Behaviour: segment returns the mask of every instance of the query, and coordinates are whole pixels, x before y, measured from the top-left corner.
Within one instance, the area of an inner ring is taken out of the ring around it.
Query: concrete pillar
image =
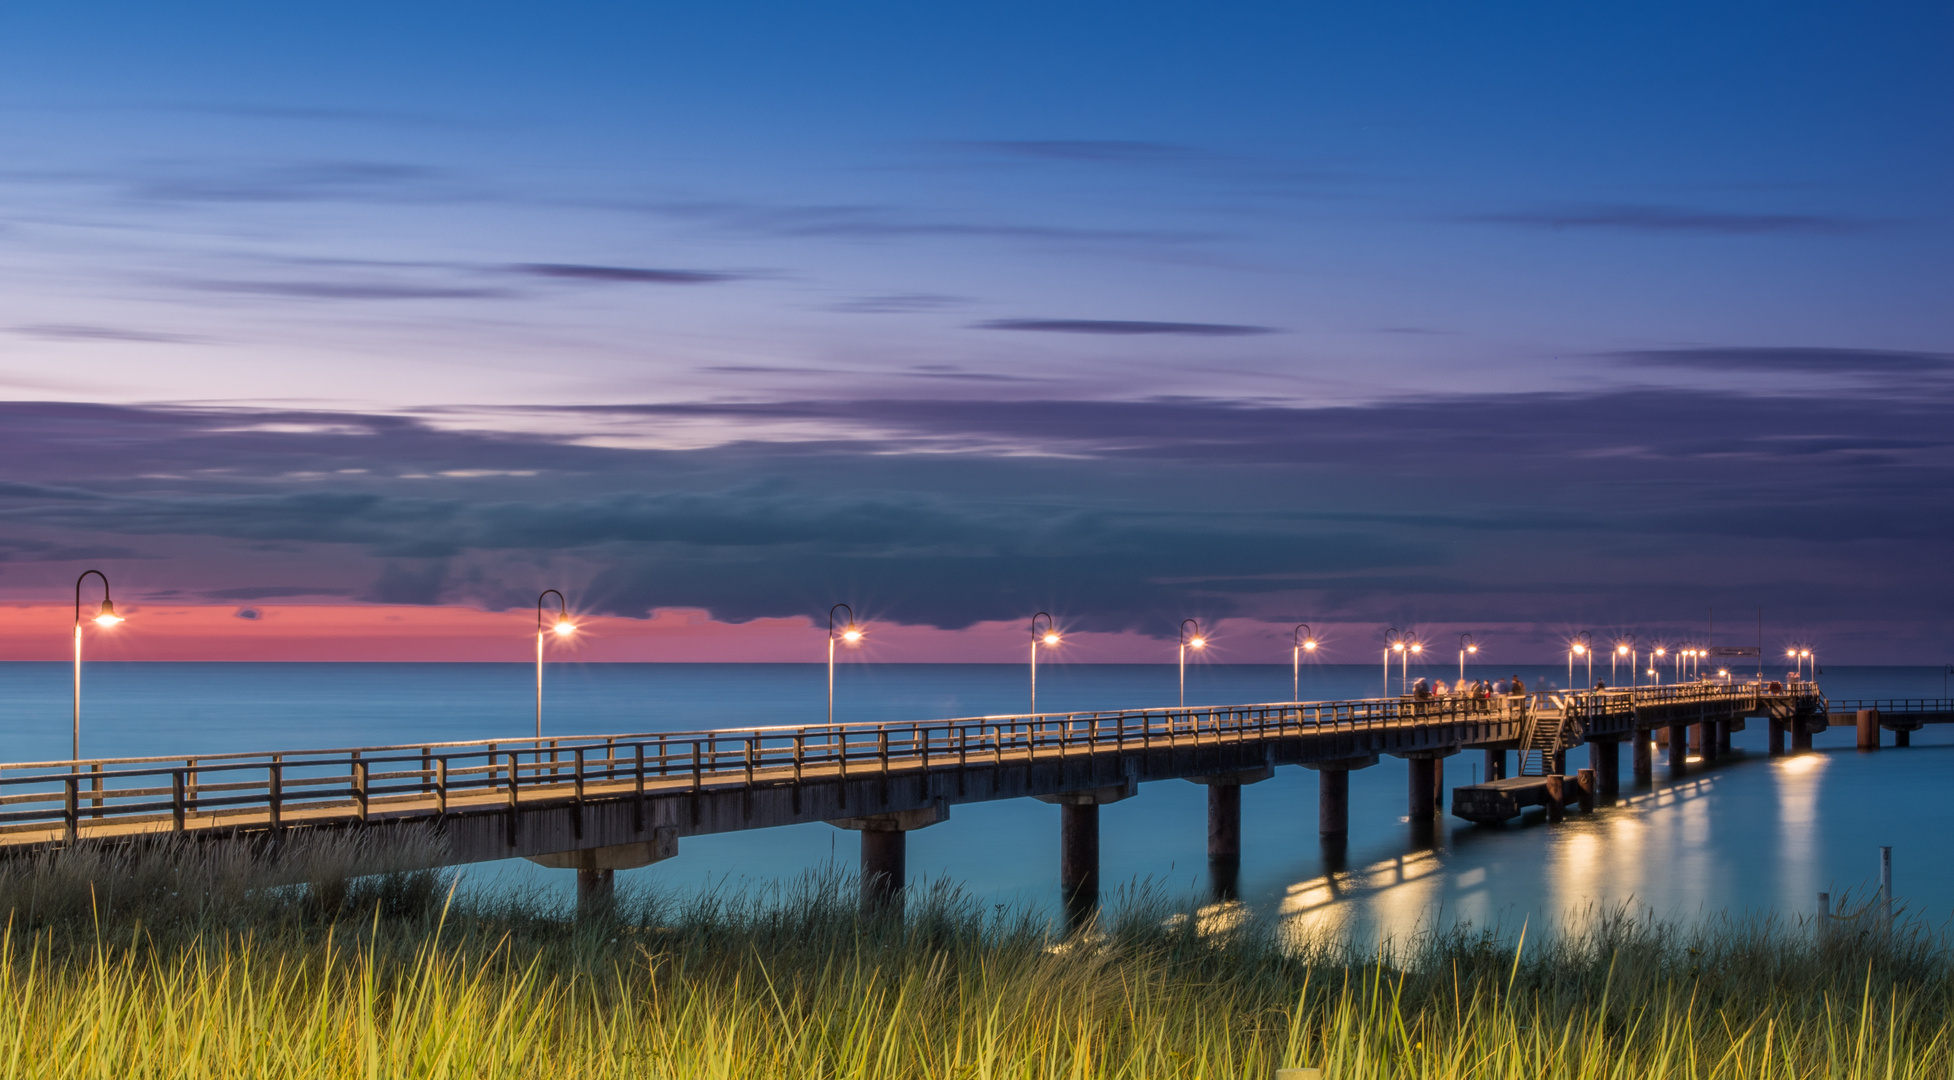
[[[1875,709],[1862,709],[1857,712],[1857,748],[1862,751],[1873,751],[1880,748],[1879,723],[1879,712]]]
[[[1061,850],[1060,883],[1069,924],[1077,926],[1086,921],[1097,904],[1099,879],[1099,807],[1096,803],[1061,804]]]
[[[1099,883],[1099,806],[1129,798],[1137,792],[1137,778],[1130,772],[1122,783],[1108,787],[1037,796],[1042,801],[1059,804],[1061,810],[1060,829],[1060,885],[1069,925],[1077,929],[1089,922],[1098,905]]]
[[[1443,815],[1445,808],[1445,763],[1443,758],[1435,758],[1434,762],[1433,781],[1433,802],[1435,815]]]
[[[1897,748],[1905,748],[1910,746],[1910,729],[1901,728],[1894,731],[1894,746]]]
[[[1595,776],[1597,785],[1596,794],[1604,805],[1613,803],[1618,794],[1619,780],[1619,741],[1592,741],[1588,743],[1590,767]]]
[[[1429,823],[1435,816],[1434,795],[1436,788],[1434,778],[1434,767],[1438,763],[1433,759],[1414,758],[1408,761],[1409,769],[1409,816],[1412,824]]]
[[[1768,737],[1767,750],[1768,756],[1774,757],[1783,755],[1785,751],[1785,721],[1773,718],[1768,721]]]
[[[1713,764],[1718,760],[1720,747],[1719,732],[1720,724],[1715,721],[1705,721],[1697,725],[1699,752],[1705,766]]]
[[[1812,733],[1805,725],[1805,721],[1801,718],[1794,721],[1791,731],[1791,749],[1792,753],[1807,752],[1812,749]]]
[[[615,869],[577,869],[577,915],[583,919],[600,918],[612,912],[615,900]]]
[[[1730,754],[1732,750],[1732,740],[1734,723],[1728,719],[1717,722],[1716,729],[1717,738],[1716,743],[1719,756],[1724,756]]]
[[[1211,865],[1224,862],[1239,863],[1241,852],[1241,786],[1237,784],[1209,784],[1208,789],[1208,855]]]
[[[927,808],[835,820],[828,823],[836,827],[860,832],[860,881],[862,906],[870,910],[892,908],[900,911],[906,880],[906,833],[947,820],[949,808],[941,802]]]
[[[865,830],[860,833],[860,868],[863,906],[870,908],[899,907],[906,880],[906,832],[895,830],[877,831]]]
[[[1704,724],[1700,723],[1686,725],[1688,752],[1696,755],[1700,758],[1704,757]]]
[[[1323,836],[1346,836],[1348,832],[1348,803],[1349,773],[1347,769],[1319,769],[1319,833]]]
[[[1670,777],[1675,778],[1686,775],[1689,738],[1686,724],[1673,724],[1668,727],[1668,762]]]
[[[1507,755],[1505,750],[1496,748],[1487,748],[1485,752],[1485,776],[1487,781],[1506,779]]]
[[[1631,736],[1633,781],[1639,785],[1648,785],[1652,783],[1653,775],[1653,752],[1651,732],[1643,730],[1635,730]]]

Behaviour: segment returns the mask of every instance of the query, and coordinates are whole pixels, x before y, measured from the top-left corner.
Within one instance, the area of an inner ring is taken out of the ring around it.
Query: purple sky
[[[102,564],[129,596],[157,601],[523,605],[554,585],[601,614],[702,607],[721,620],[817,614],[846,599],[884,620],[956,629],[1050,609],[1078,628],[1170,635],[1182,616],[1500,630],[1547,660],[1569,631],[1675,636],[1764,609],[1770,641],[1813,640],[1841,663],[1950,660],[1954,369],[1950,15],[1935,5],[1508,7],[1494,13],[1409,5],[1314,11],[1265,5],[678,6],[351,4],[306,12],[113,4],[0,11],[0,400],[0,601],[59,602],[82,567]]]

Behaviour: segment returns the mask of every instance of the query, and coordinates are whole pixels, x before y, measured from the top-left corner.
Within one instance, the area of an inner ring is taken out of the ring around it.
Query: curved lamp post
[[[1466,667],[1467,655],[1476,655],[1478,647],[1471,634],[1463,632],[1460,636],[1459,663],[1459,682],[1463,683]]]
[[[537,599],[536,647],[535,737],[540,740],[542,725],[545,628],[544,616],[546,598],[553,595],[559,600],[559,613],[548,628],[559,636],[567,637],[577,629],[567,616],[567,601],[558,590],[550,589],[542,592]]]
[[[100,627],[109,628],[125,620],[115,612],[111,599],[108,580],[99,570],[86,570],[77,579],[75,589],[74,618],[73,724],[71,760],[80,760],[79,743],[81,719],[80,702],[83,632],[81,612],[81,586],[89,575],[97,576],[103,584],[104,596],[98,612],[92,619]]]
[[[1623,657],[1627,657],[1630,665],[1632,686],[1638,681],[1638,663],[1639,655],[1635,646],[1635,638],[1633,634],[1628,634],[1617,640],[1611,658],[1611,685],[1618,685],[1618,676],[1617,667]]]
[[[1568,679],[1569,689],[1572,690],[1572,671],[1576,656],[1585,656],[1587,661],[1588,685],[1592,686],[1592,638],[1590,633],[1585,631],[1577,633],[1571,640],[1568,656]]]
[[[1314,652],[1318,647],[1318,643],[1315,639],[1308,624],[1298,624],[1292,633],[1292,701],[1300,701],[1300,656],[1305,651]]]
[[[1408,660],[1411,655],[1421,655],[1424,647],[1423,643],[1414,638],[1408,638],[1405,643],[1406,647],[1401,658],[1401,694],[1408,694]]]
[[[1179,637],[1179,706],[1185,707],[1185,663],[1187,651],[1190,647],[1196,650],[1204,649],[1206,642],[1200,631],[1197,619],[1184,619],[1180,626]],[[1188,629],[1191,624],[1193,628],[1193,636],[1189,636]]]
[[[1030,658],[1030,712],[1036,715],[1038,649],[1041,644],[1051,648],[1060,644],[1061,638],[1055,628],[1055,624],[1051,615],[1041,611],[1032,616],[1030,625],[1031,635]],[[1039,619],[1044,619],[1045,630],[1042,636],[1039,631]]]
[[[1652,676],[1652,685],[1660,686],[1660,665],[1668,650],[1659,641],[1652,644],[1650,665],[1647,673]]]
[[[828,673],[827,722],[832,727],[834,712],[835,661],[835,644],[837,637],[835,623],[835,611],[847,611],[847,624],[838,637],[852,646],[859,643],[864,635],[856,624],[856,617],[849,605],[843,603],[832,606],[828,615],[828,651],[827,655]]]

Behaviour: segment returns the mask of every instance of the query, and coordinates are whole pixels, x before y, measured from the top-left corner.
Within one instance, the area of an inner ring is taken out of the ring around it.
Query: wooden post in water
[[[1875,751],[1880,748],[1879,723],[1879,712],[1875,709],[1861,709],[1856,714],[1857,732],[1857,748],[1861,751]]]

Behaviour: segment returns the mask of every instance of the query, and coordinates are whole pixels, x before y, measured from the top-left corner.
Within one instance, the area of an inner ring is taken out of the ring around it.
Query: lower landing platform
[[[1479,824],[1499,824],[1521,815],[1525,808],[1535,806],[1546,807],[1549,821],[1560,821],[1567,805],[1577,805],[1586,812],[1594,808],[1595,777],[1592,770],[1582,769],[1578,776],[1524,776],[1453,788],[1451,814]]]

